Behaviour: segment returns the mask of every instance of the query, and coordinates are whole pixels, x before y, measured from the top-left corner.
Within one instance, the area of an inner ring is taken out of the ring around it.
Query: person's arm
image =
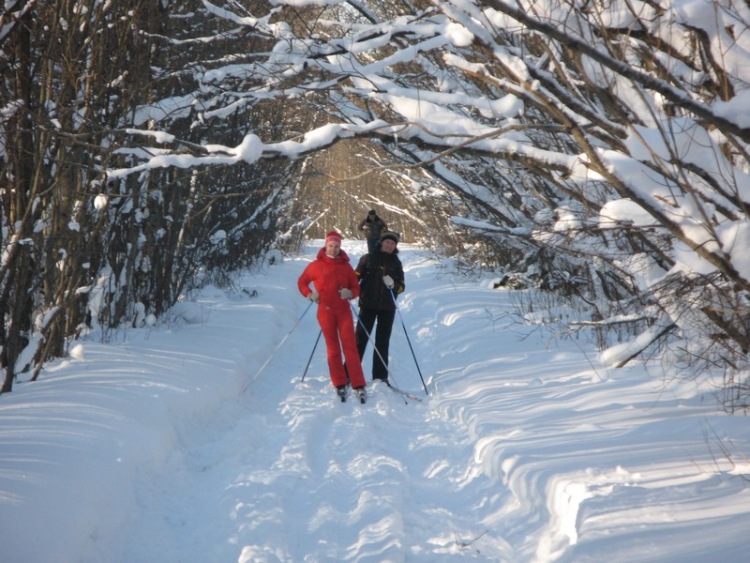
[[[360,288],[358,276],[356,274],[354,269],[349,266],[347,274],[348,278],[347,288],[352,292],[352,299],[358,298],[360,294]]]
[[[397,260],[397,264],[394,270],[394,275],[392,276],[394,280],[394,295],[398,295],[405,290],[405,278],[402,264],[401,264],[400,260]]]
[[[319,294],[315,291],[311,290],[309,286],[312,280],[310,273],[310,266],[308,266],[299,277],[297,282],[299,291],[305,298],[310,299],[315,302],[319,302]]]
[[[367,263],[369,258],[369,254],[366,254],[360,258],[358,263],[355,269],[355,273],[358,279],[361,279],[367,276]]]
[[[311,280],[310,280],[307,267],[299,277],[297,281],[298,289],[303,296],[307,298],[312,292],[309,286]]]

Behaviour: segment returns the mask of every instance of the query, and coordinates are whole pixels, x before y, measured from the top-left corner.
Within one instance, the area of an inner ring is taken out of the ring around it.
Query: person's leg
[[[359,359],[359,363],[361,364],[366,348],[369,339],[368,338],[367,334],[371,333],[375,320],[376,311],[372,310],[360,310],[358,314],[359,320],[357,323],[355,337],[356,335],[356,343]],[[349,371],[348,364],[346,362],[344,366],[349,381]]]
[[[395,315],[395,310],[382,310],[377,312],[377,325],[375,335],[375,348],[378,350],[373,352],[373,379],[378,379],[387,381],[388,377],[389,344]]]
[[[356,328],[356,339],[358,352],[361,360],[363,358],[369,339],[368,335],[372,334],[372,330],[377,316],[377,310],[371,309],[360,309],[359,313],[359,321]]]
[[[337,313],[338,329],[338,336],[340,340],[346,362],[347,370],[350,383],[353,388],[364,387],[366,384],[357,347],[354,325],[352,321],[351,313],[347,310],[342,310]],[[344,371],[342,365],[342,372]]]
[[[339,343],[338,324],[336,316],[333,312],[322,307],[318,307],[318,320],[326,343],[329,372],[332,384],[337,387],[347,385],[347,376],[342,363],[340,341]]]

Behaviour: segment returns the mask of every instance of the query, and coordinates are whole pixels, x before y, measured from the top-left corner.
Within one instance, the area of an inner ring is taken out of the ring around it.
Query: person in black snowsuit
[[[360,222],[358,230],[365,230],[368,248],[368,253],[373,253],[380,241],[382,234],[388,230],[385,222],[379,217],[374,209],[371,209],[365,219]]]
[[[399,234],[392,232],[385,232],[373,251],[361,257],[355,270],[360,282],[359,311],[359,318],[356,329],[357,349],[362,360],[369,340],[368,335],[373,335],[375,346],[372,370],[373,379],[388,382],[388,373],[389,343],[396,312],[396,296],[404,291],[405,287],[403,267],[398,255]],[[374,336],[372,333],[373,327],[378,322]]]

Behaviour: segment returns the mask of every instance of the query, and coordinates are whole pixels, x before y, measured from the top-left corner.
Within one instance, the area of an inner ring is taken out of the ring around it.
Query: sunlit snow
[[[392,338],[392,379],[423,401],[406,400],[379,384],[370,386],[368,404],[338,402],[330,385],[322,343],[313,351],[319,329],[312,308],[297,292],[296,279],[320,245],[319,240],[303,253],[243,276],[231,290],[209,287],[177,306],[155,326],[93,335],[76,343],[67,359],[51,363],[35,383],[20,383],[0,401],[0,556],[1,562],[208,562],[391,561],[430,562],[653,561],[692,562],[745,560],[750,540],[750,493],[745,452],[750,451],[750,419],[724,415],[716,405],[712,381],[667,379],[636,364],[620,371],[601,367],[591,341],[561,339],[537,326],[523,325],[516,313],[519,294],[493,288],[494,277],[475,279],[451,275],[450,261],[439,261],[417,248],[402,248],[407,280]],[[355,259],[366,249],[363,242],[344,241],[344,247]],[[370,353],[363,364],[369,377]],[[430,394],[424,394],[419,368]]]

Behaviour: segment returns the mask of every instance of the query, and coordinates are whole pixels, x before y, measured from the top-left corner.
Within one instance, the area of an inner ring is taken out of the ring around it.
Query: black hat
[[[368,214],[371,215],[377,215],[376,210],[372,209],[371,209]]]
[[[399,243],[400,239],[399,234],[395,232],[387,231],[381,236],[380,240],[381,244],[384,240],[388,239],[392,240],[397,243]]]

